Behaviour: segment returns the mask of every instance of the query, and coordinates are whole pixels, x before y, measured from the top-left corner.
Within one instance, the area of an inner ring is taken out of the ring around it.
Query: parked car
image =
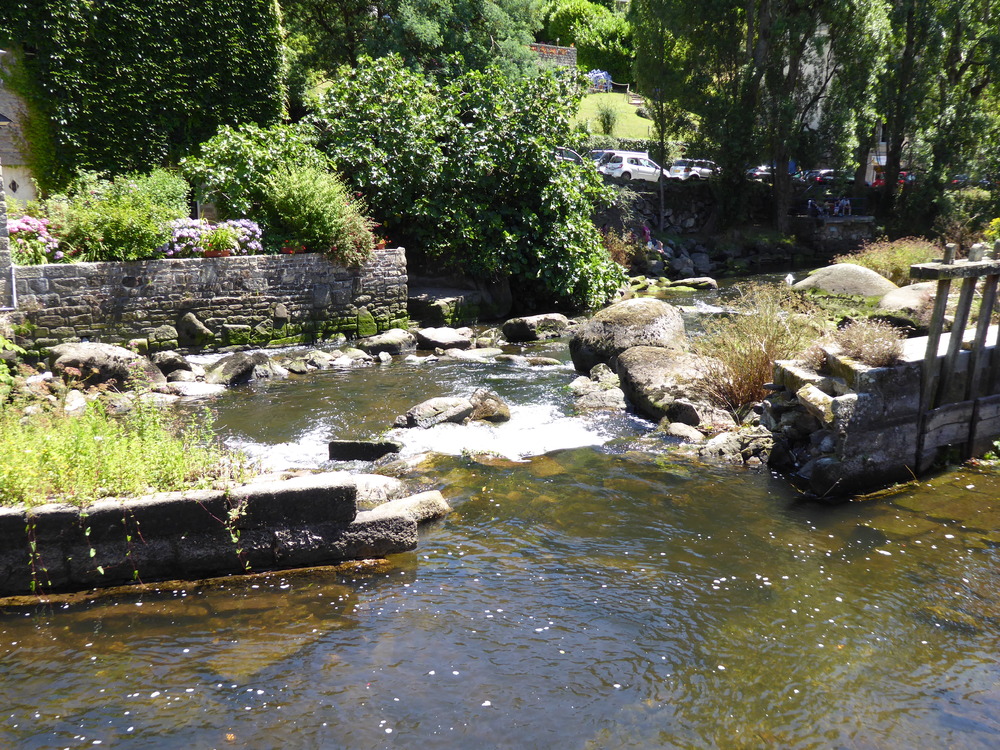
[[[773,173],[770,165],[763,165],[752,168],[747,171],[747,175],[748,179],[763,182],[771,182],[773,179]]]
[[[563,147],[556,147],[555,154],[557,159],[563,161],[570,161],[577,164],[584,164],[584,160],[578,153],[571,149]]]
[[[843,170],[838,170],[827,168],[815,169],[806,171],[799,176],[799,180],[808,184],[830,185],[836,183],[853,184],[855,178],[853,173]]]
[[[640,179],[652,182],[658,182],[664,172],[658,164],[640,153],[615,152],[609,159],[598,167],[598,171],[612,177],[619,177],[626,180]]]
[[[916,175],[911,171],[903,170],[899,172],[898,179],[898,185],[903,186],[912,185],[916,179]],[[871,187],[875,188],[879,188],[885,185],[884,173],[880,172],[872,182]]]
[[[606,149],[598,149],[596,150],[591,150],[589,153],[589,158],[597,165],[605,154],[611,153],[611,151]]]
[[[958,189],[966,187],[969,183],[969,174],[956,174],[949,179],[948,188],[953,189]]]
[[[688,159],[676,159],[669,168],[668,178],[685,181],[691,179],[707,179],[711,177],[716,173],[718,169],[714,162],[706,160]]]

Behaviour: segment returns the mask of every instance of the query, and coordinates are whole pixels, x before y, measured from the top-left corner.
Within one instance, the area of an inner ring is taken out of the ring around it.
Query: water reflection
[[[591,443],[515,458],[462,453],[439,457],[412,476],[443,491],[457,510],[424,530],[419,548],[374,573],[324,569],[194,584],[163,585],[102,598],[5,609],[0,619],[0,745],[15,747],[151,746],[156,747],[700,748],[707,747],[994,747],[998,738],[1000,617],[995,509],[1000,482],[988,469],[948,474],[871,501],[830,508],[803,503],[787,484],[767,474],[602,446],[603,435]],[[541,370],[518,380],[509,369],[465,365],[336,373],[234,393],[218,403],[220,428],[231,437],[263,446],[377,433],[408,405],[437,394],[470,391],[485,382],[518,403],[554,409],[555,418],[568,418],[567,372]],[[612,431],[626,440],[645,428],[626,419]]]

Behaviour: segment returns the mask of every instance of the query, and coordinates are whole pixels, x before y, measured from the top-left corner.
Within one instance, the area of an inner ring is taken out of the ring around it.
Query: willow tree
[[[774,166],[773,207],[776,228],[786,231],[792,190],[788,167],[805,133],[818,128],[832,82],[842,75],[856,75],[857,71],[877,61],[885,22],[885,5],[879,0],[818,0],[808,3],[797,0],[708,0],[698,4],[680,0],[638,0],[633,9],[637,39],[637,78],[647,90],[651,85],[660,89],[664,97],[697,116],[703,136],[714,149],[722,170],[719,193],[724,218],[732,222],[741,220],[746,169],[765,153]],[[650,33],[649,28],[663,29],[660,33]]]

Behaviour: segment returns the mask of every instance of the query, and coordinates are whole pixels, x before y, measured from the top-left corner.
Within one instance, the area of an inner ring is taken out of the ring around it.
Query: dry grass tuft
[[[768,393],[763,386],[773,379],[775,361],[790,358],[803,350],[817,338],[817,326],[809,311],[790,312],[803,305],[797,294],[784,286],[753,284],[739,288],[741,296],[734,315],[716,319],[707,325],[705,335],[694,341],[697,352],[712,359],[701,387],[704,395],[716,404],[730,411],[741,420],[752,405],[762,400]]]
[[[844,353],[865,365],[873,367],[885,367],[897,363],[902,355],[904,335],[901,331],[885,322],[872,320],[857,320],[838,330],[833,337]]]

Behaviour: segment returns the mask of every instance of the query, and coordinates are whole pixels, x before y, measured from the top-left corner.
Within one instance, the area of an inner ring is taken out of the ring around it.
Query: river
[[[492,388],[512,404],[512,422],[498,427],[444,427],[404,434],[406,456],[440,452],[408,474],[415,488],[440,488],[455,512],[423,528],[418,548],[377,569],[349,572],[324,569],[161,585],[101,597],[6,609],[0,613],[0,744],[6,747],[291,748],[994,748],[1000,741],[1000,522],[998,473],[989,468],[966,467],[863,502],[829,506],[809,502],[765,470],[747,470],[636,449],[652,425],[629,416],[574,416],[566,385],[575,377],[569,365],[532,368],[514,364],[408,363],[398,358],[388,365],[329,371],[233,390],[212,403],[219,435],[276,468],[323,464],[328,439],[379,436],[405,408],[435,395],[467,395],[478,387]],[[532,349],[566,361],[565,341]]]

